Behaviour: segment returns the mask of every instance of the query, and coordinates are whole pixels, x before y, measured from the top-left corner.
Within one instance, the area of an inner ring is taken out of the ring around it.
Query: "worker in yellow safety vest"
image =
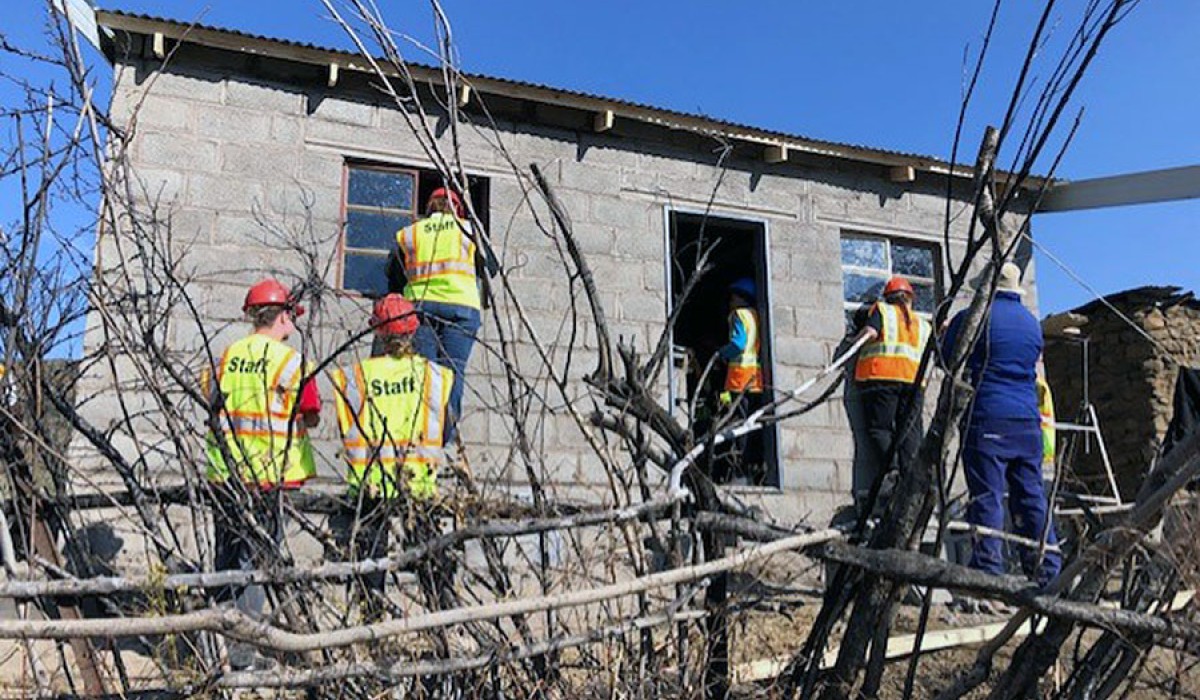
[[[215,570],[252,570],[269,565],[282,542],[284,530],[281,497],[285,490],[298,488],[316,473],[307,430],[319,424],[320,397],[300,353],[285,343],[296,330],[294,321],[305,312],[287,288],[275,279],[266,279],[249,289],[242,308],[254,332],[228,346],[213,370],[202,374],[203,389],[210,402],[210,430],[207,437],[208,477],[214,499]],[[260,585],[224,588],[216,594],[219,601],[234,599],[238,608],[251,616],[261,616],[266,594]],[[247,669],[263,661],[250,645],[230,644],[229,664],[235,668]]]
[[[1055,411],[1052,393],[1047,381],[1039,375],[1037,379],[1038,404],[1042,434],[1043,454],[1043,463],[1050,466],[1056,465],[1056,440]]]
[[[427,359],[449,367],[457,378],[451,391],[446,443],[453,441],[461,408],[467,366],[481,321],[481,301],[477,271],[477,250],[468,224],[464,219],[463,203],[456,192],[443,187],[435,189],[428,199],[425,218],[400,230],[395,236],[404,274],[403,296],[413,303],[422,321],[414,339],[415,350]]]
[[[854,485],[855,499],[861,499],[880,475],[889,471],[892,465],[902,468],[915,457],[922,431],[920,391],[915,385],[920,361],[931,332],[929,323],[919,317],[913,308],[915,293],[910,283],[902,276],[893,276],[885,285],[882,299],[872,306],[855,342],[865,337],[867,341],[858,354],[854,377],[864,413],[867,445],[870,452],[861,482]],[[900,416],[900,411],[908,403],[907,395],[915,391],[909,412]],[[894,453],[893,462],[887,463],[888,455]]]
[[[371,322],[383,345],[384,353],[332,373],[336,390],[338,423],[343,439],[350,502],[354,504],[354,513],[343,513],[333,528],[353,558],[375,559],[386,555],[389,536],[388,518],[398,503],[408,506],[410,540],[422,526],[427,536],[431,523],[428,510],[437,495],[437,472],[442,459],[450,394],[454,379],[453,371],[421,356],[413,348],[413,338],[420,324],[413,304],[399,294],[389,294],[376,302]],[[369,599],[368,611],[379,614],[371,592],[383,593],[385,577],[382,572],[364,576],[362,582]],[[350,532],[355,533],[354,543],[348,542]]]
[[[731,284],[729,291],[729,341],[717,351],[726,364],[725,381],[719,401],[723,407],[733,406],[734,422],[740,422],[762,407],[764,399],[764,375],[760,353],[761,341],[759,317],[756,307],[757,291],[755,280],[742,277]],[[756,432],[739,437],[734,443],[732,463],[724,467],[719,462],[714,464],[714,479],[720,482],[731,478],[761,485],[766,475],[763,465],[764,453],[761,433]]]

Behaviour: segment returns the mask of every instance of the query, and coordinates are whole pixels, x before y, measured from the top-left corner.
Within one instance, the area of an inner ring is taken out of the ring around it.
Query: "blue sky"
[[[948,157],[964,74],[964,52],[978,49],[992,4],[989,0],[834,1],[737,3],[697,0],[581,2],[444,0],[465,70],[588,91],[819,138]],[[1144,0],[1112,34],[1078,93],[1077,105],[1086,109],[1079,132],[1058,173],[1072,179],[1200,163],[1200,88],[1200,3],[1195,0]],[[1033,227],[1038,240],[1101,294],[1143,284],[1171,284],[1200,289],[1200,201],[1037,216]],[[117,0],[104,6],[329,45],[346,44],[318,0]],[[1000,119],[1040,3],[1007,0],[966,131],[965,152],[972,157],[983,125]],[[1038,260],[1042,313],[1064,310],[1089,300],[1093,295],[1042,255]],[[425,41],[431,36],[432,13],[424,0],[381,2],[394,29]],[[0,28],[14,38],[28,38],[41,22],[41,2],[22,0],[23,9],[0,21]],[[1055,31],[1043,54],[1053,56],[1083,0],[1060,0]]]

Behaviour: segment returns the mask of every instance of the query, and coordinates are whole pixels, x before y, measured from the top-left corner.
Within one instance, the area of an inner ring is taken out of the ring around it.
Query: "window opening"
[[[372,297],[392,291],[399,292],[403,287],[402,271],[398,269],[392,254],[396,246],[395,236],[400,229],[413,223],[424,215],[423,208],[430,194],[444,183],[439,172],[432,170],[395,167],[353,162],[346,165],[344,196],[345,224],[341,244],[342,257],[341,288]],[[486,229],[488,225],[489,182],[486,178],[467,176],[472,206]]]
[[[902,275],[912,284],[915,293],[914,308],[920,315],[931,317],[941,296],[939,264],[939,247],[933,244],[859,233],[843,233],[841,239],[841,251],[844,309],[848,327],[853,327],[853,317],[856,312],[878,300],[887,281],[892,275]]]

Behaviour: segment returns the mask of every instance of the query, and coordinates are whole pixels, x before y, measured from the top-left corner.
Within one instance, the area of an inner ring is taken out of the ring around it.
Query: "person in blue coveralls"
[[[1011,262],[1002,264],[994,301],[982,332],[968,360],[967,377],[975,389],[973,405],[963,429],[963,459],[970,500],[966,517],[971,524],[1003,531],[1005,492],[1014,529],[1023,538],[1054,545],[1058,542],[1049,513],[1042,475],[1043,445],[1038,399],[1036,368],[1043,349],[1043,335],[1036,317],[1023,306],[1019,267]],[[1038,548],[1020,546],[1020,556],[1024,574],[1044,586],[1060,572],[1061,555],[1047,547],[1043,557],[1037,562]],[[1005,573],[1002,544],[997,537],[975,536],[969,567],[995,574]],[[965,312],[960,313],[950,322],[941,347],[943,358],[949,358],[958,342]],[[986,283],[990,270],[979,277]]]

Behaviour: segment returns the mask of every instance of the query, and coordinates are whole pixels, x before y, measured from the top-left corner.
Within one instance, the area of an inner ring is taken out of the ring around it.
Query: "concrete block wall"
[[[517,424],[538,460],[534,470],[593,502],[607,500],[609,482],[569,406],[585,419],[593,405],[582,378],[596,367],[596,333],[587,316],[582,287],[570,285],[559,242],[538,228],[550,220],[536,195],[525,197],[531,183],[508,165],[539,163],[564,206],[599,287],[613,339],[625,338],[647,358],[664,330],[666,312],[664,211],[669,207],[702,209],[711,199],[715,215],[766,221],[768,229],[776,385],[792,388],[823,367],[844,335],[839,236],[847,229],[941,241],[942,183],[890,184],[884,167],[829,162],[771,165],[744,157],[730,158],[724,175],[701,137],[678,138],[637,124],[632,133],[658,134],[658,139],[611,136],[566,128],[500,121],[497,134],[469,126],[458,129],[462,162],[468,172],[489,178],[491,234],[521,313],[503,293],[495,310],[487,312],[469,376],[462,430],[475,474],[502,486],[525,481]],[[173,317],[175,348],[197,372],[204,365],[201,329],[218,348],[244,332],[239,309],[246,285],[268,274],[295,276],[304,270],[303,254],[293,244],[301,237],[324,266],[326,284],[336,287],[344,163],[349,159],[428,168],[427,158],[400,111],[371,95],[265,79],[235,58],[182,51],[170,72],[136,63],[119,67],[113,112],[128,120],[132,104],[139,103],[132,156],[143,199],[169,212],[175,236],[187,244],[181,259],[202,318]],[[854,446],[842,405],[834,402],[780,427],[782,491],[758,494],[778,513],[824,516],[849,495]],[[352,295],[327,296],[306,334],[308,355],[321,358],[344,342],[366,317],[368,302]],[[340,469],[331,411],[316,435],[323,477],[336,484]],[[545,401],[512,395],[504,374],[506,366],[517,367]],[[108,233],[98,245],[99,268],[111,275],[118,241],[129,232]],[[89,391],[98,392],[124,379],[97,364],[84,379]],[[443,117],[431,112],[428,123],[442,148],[451,148]],[[102,343],[99,320],[92,318],[85,343],[88,352]],[[556,378],[566,380],[565,394],[554,387]],[[543,363],[533,337],[552,361]]]

